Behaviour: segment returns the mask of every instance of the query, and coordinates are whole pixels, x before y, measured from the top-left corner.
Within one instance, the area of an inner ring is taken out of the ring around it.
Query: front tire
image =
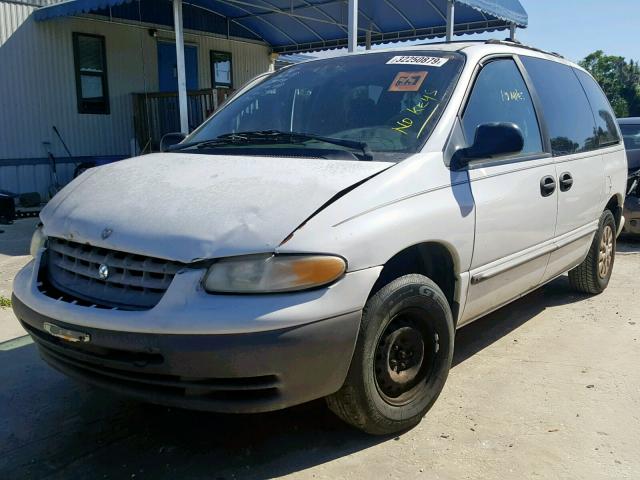
[[[599,227],[594,236],[588,255],[580,265],[569,272],[569,282],[571,287],[577,291],[590,294],[598,294],[604,291],[608,286],[611,276],[615,260],[616,242],[616,233],[617,229],[614,217],[611,211],[605,209],[600,218]]]
[[[444,294],[434,282],[422,275],[410,274],[399,278],[386,285],[367,301],[364,310],[358,338],[352,362],[344,385],[339,391],[326,399],[330,409],[344,421],[370,434],[390,434],[415,426],[432,406],[443,389],[452,361],[455,331],[451,310]]]

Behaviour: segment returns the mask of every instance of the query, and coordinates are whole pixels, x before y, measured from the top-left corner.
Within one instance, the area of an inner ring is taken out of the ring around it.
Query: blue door
[[[159,89],[162,92],[176,92],[178,88],[176,47],[174,43],[162,42],[158,42],[158,67]],[[197,47],[188,45],[185,45],[185,64],[186,82],[187,90],[198,90],[198,62]]]

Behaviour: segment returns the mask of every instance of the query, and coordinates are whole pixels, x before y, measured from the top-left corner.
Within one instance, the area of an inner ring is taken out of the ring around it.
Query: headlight
[[[209,268],[204,281],[204,287],[207,292],[230,293],[269,293],[294,291],[317,287],[331,283],[342,276],[345,272],[347,266],[345,260],[340,257],[324,255],[256,255],[219,260]]]
[[[32,237],[30,245],[30,253],[32,257],[36,257],[40,249],[46,246],[47,238],[43,232],[41,224],[36,229]]]

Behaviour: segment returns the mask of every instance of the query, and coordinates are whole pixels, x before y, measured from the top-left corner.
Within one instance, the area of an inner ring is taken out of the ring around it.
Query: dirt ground
[[[44,364],[8,308],[0,311],[0,478],[185,478],[263,478],[280,477],[309,479],[364,478],[487,479],[640,479],[640,285],[640,239],[620,241],[612,283],[604,294],[594,297],[573,294],[565,276],[503,309],[457,332],[455,363],[441,397],[419,426],[399,436],[371,437],[351,429],[332,416],[321,401],[279,412],[249,416],[237,416],[196,413],[140,404],[72,382]],[[9,296],[11,277],[28,259],[28,240],[34,221],[20,220],[0,234],[0,295]]]

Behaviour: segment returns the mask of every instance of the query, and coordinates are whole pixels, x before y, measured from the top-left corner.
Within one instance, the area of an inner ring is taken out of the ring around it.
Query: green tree
[[[640,69],[636,61],[625,62],[625,57],[606,55],[599,50],[590,54],[581,61],[580,65],[591,73],[601,86],[612,106],[617,117],[640,116]]]

